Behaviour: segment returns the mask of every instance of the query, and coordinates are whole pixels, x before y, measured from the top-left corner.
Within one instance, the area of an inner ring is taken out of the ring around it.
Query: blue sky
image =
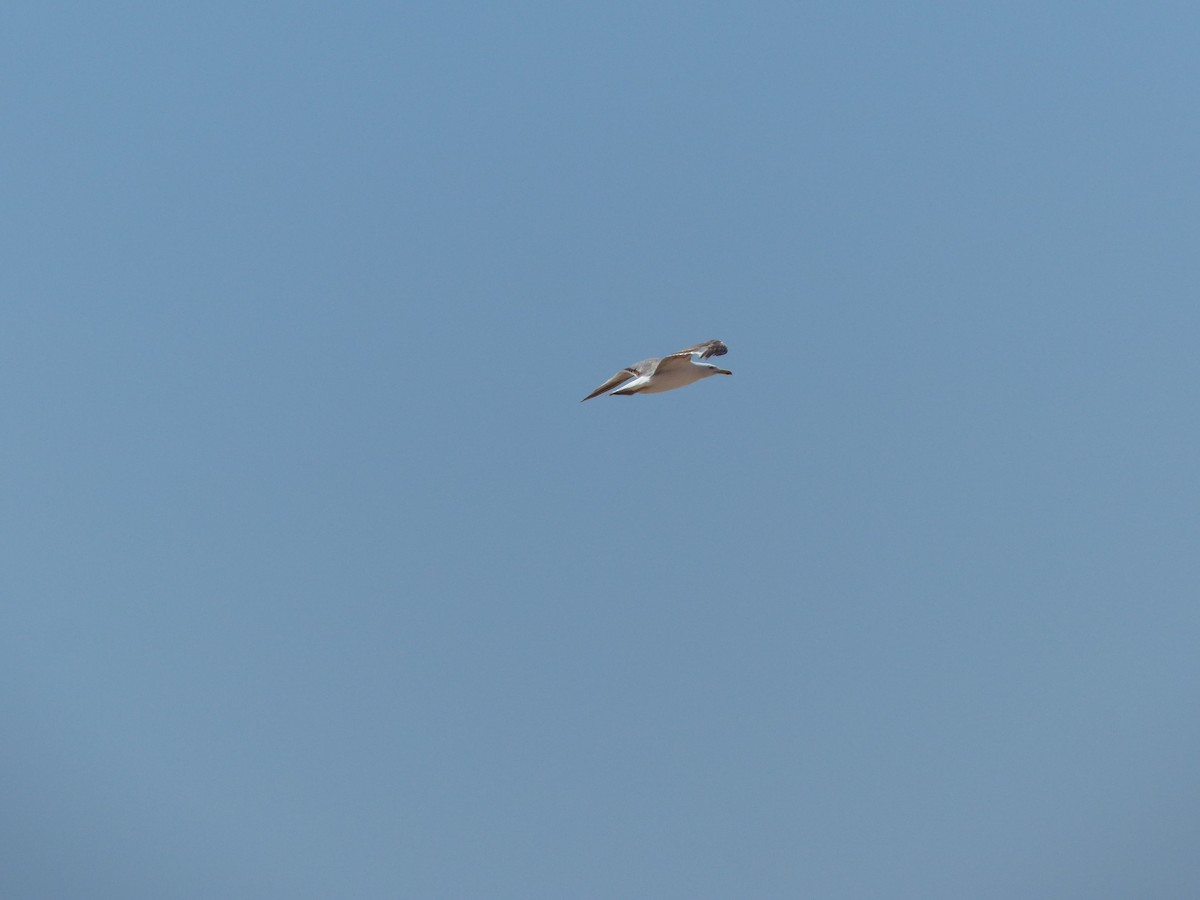
[[[30,4],[3,12],[0,353],[5,411],[0,629],[0,894],[18,898],[575,897],[1195,897],[1200,889],[1200,589],[1197,386],[1200,327],[1200,15],[1192,4],[206,4],[135,4]],[[734,375],[658,396],[577,401],[622,364],[719,337]]]

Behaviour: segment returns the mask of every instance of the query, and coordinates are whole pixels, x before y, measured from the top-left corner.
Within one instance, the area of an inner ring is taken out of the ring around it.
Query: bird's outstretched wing
[[[721,340],[710,340],[679,351],[671,356],[688,355],[694,355],[699,359],[706,359],[710,357],[725,355],[728,351],[727,347]]]
[[[692,364],[693,358],[700,360],[715,356],[725,355],[729,350],[724,343],[718,340],[712,340],[682,350],[664,357],[658,362],[655,371],[660,372],[669,370],[680,366]]]
[[[587,401],[623,384],[632,378],[637,377],[639,373],[631,367],[621,370],[584,398],[581,402]]]

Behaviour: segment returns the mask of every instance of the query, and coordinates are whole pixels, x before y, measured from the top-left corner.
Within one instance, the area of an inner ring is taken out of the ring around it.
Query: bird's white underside
[[[713,373],[712,367],[688,363],[657,374],[653,376],[640,376],[622,387],[613,394],[638,393],[655,393],[668,391],[691,384]]]

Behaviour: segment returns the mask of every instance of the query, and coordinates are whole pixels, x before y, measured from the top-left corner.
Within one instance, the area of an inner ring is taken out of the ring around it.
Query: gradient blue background
[[[0,894],[8,898],[646,897],[1193,898],[1200,895],[1200,361],[1200,13],[1194,3],[131,4],[23,3],[0,14],[3,472],[0,559]],[[712,337],[727,341],[733,375],[662,396],[577,401],[620,366]]]

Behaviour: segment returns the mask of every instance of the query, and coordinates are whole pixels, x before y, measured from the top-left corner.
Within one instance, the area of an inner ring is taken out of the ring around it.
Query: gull
[[[639,393],[654,393],[667,391],[682,387],[709,376],[718,374],[731,375],[729,371],[710,364],[700,364],[693,361],[726,354],[728,350],[725,344],[718,340],[711,340],[660,358],[647,359],[624,368],[583,399],[581,403],[613,389],[611,395],[629,396]]]

